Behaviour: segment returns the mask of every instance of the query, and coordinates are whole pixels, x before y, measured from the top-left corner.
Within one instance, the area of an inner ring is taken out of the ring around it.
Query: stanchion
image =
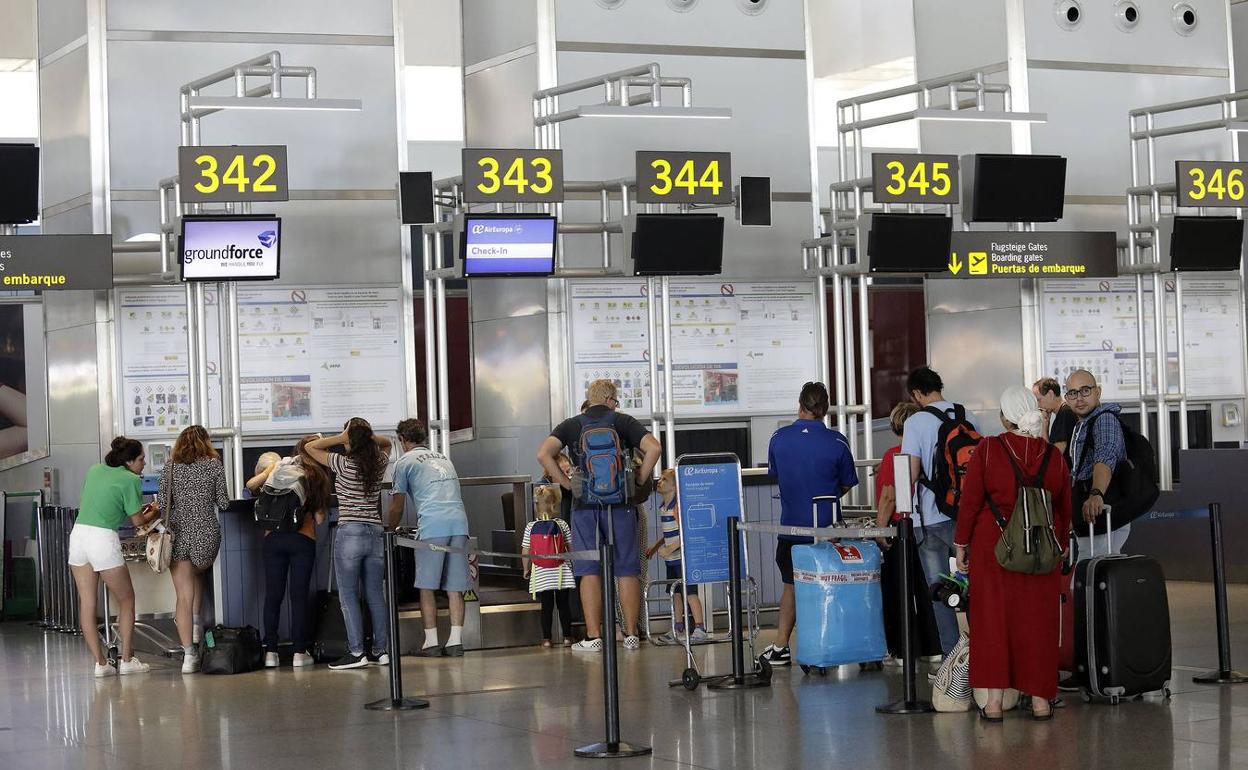
[[[389,672],[390,697],[365,704],[366,710],[383,711],[402,711],[422,709],[429,707],[430,703],[423,699],[403,698],[402,689],[401,660],[401,648],[399,637],[398,606],[396,592],[396,575],[394,563],[394,550],[396,546],[396,532],[387,530],[384,534],[384,562],[386,599],[388,607],[388,617],[389,653],[390,657]]]
[[[902,700],[876,706],[876,712],[882,714],[910,714],[929,713],[935,710],[930,702],[918,700],[915,681],[916,675],[912,625],[913,603],[911,576],[911,569],[916,566],[911,564],[911,556],[913,537],[913,522],[909,516],[903,516],[898,522],[898,540],[896,546],[900,550],[901,558],[900,580],[902,585],[900,596],[900,605],[903,639],[903,681],[904,691]]]
[[[610,520],[610,510],[608,507],[608,542],[600,544],[600,557],[603,587],[603,613],[600,637],[603,644],[603,666],[604,700],[606,723],[606,741],[581,747],[574,750],[574,756],[590,758],[621,758],[648,755],[653,751],[650,747],[625,743],[620,740],[618,678],[615,643],[615,602],[613,548],[613,530]]]
[[[729,544],[729,598],[731,622],[731,634],[732,676],[726,680],[709,684],[708,689],[744,689],[770,686],[770,676],[752,671],[748,673],[745,670],[744,655],[744,637],[741,620],[741,589],[742,579],[741,550],[741,537],[738,517],[729,517],[727,521]]]
[[[1223,542],[1221,520],[1221,508],[1219,503],[1211,503],[1209,507],[1209,513],[1213,558],[1215,611],[1218,643],[1219,669],[1194,677],[1192,682],[1204,684],[1234,684],[1248,682],[1248,676],[1240,672],[1233,670],[1231,658]]]

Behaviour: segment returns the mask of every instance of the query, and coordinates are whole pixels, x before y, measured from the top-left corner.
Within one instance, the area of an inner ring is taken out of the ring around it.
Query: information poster
[[[807,282],[724,282],[718,279],[673,280],[670,285],[673,356],[673,400],[677,414],[683,417],[748,414],[785,413],[791,411],[800,383],[816,378],[817,365],[815,284]],[[576,411],[589,382],[599,378],[614,379],[620,388],[621,411],[649,415],[648,309],[645,280],[615,282],[589,281],[570,285],[573,373],[569,410]],[[661,379],[666,365],[659,340],[659,370]]]
[[[1043,291],[1044,356],[1046,373],[1063,381],[1074,369],[1084,368],[1094,373],[1104,389],[1104,398],[1117,401],[1139,397],[1138,344],[1135,278],[1045,281]],[[1243,355],[1239,279],[1183,277],[1186,365],[1189,397],[1231,396],[1243,393]],[[1173,276],[1165,279],[1166,306],[1167,382],[1169,392],[1178,392],[1177,330]],[[1144,294],[1145,349],[1148,354],[1155,350],[1152,280],[1147,279]],[[1145,382],[1156,381],[1150,361]]]
[[[695,458],[689,462],[679,461],[676,469],[678,502],[681,518],[682,555],[686,580],[691,584],[726,582],[729,578],[729,541],[726,524],[729,518],[740,518],[742,509],[740,479],[740,466],[735,462],[714,462],[713,457],[702,460]]]
[[[241,407],[245,432],[294,434],[337,429],[351,416],[360,415],[381,426],[391,425],[406,416],[400,303],[397,289],[387,288],[239,288],[239,316]],[[135,436],[171,435],[189,424],[189,383],[187,377],[185,292],[180,288],[161,288],[119,291],[119,328],[125,425]],[[220,345],[211,343],[207,365],[210,376],[210,405],[214,422],[220,421]],[[215,293],[211,293],[207,328],[219,329]]]

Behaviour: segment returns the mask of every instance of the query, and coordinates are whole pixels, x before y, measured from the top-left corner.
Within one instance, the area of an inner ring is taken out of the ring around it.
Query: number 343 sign
[[[179,174],[181,202],[188,203],[270,201],[286,201],[290,199],[287,177],[287,151],[285,146],[206,146],[206,147],[179,147]]]

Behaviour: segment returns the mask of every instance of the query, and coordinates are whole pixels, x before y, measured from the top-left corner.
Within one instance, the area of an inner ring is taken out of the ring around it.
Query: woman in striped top
[[[680,535],[680,514],[676,498],[675,470],[669,468],[663,472],[656,486],[663,500],[659,510],[662,535],[648,550],[646,556],[651,559],[657,552],[665,560],[666,580],[680,580],[682,576],[682,565]],[[682,602],[683,594],[687,592],[689,599],[689,610],[694,626],[690,639],[694,643],[707,641],[709,637],[704,628],[703,613],[696,584],[685,586],[678,583],[670,585],[672,599],[672,630],[658,639],[661,643],[672,644],[683,641],[686,616]]]
[[[575,585],[570,563],[562,561],[553,566],[543,566],[526,557],[523,561],[524,574],[529,578],[529,592],[541,602],[542,646],[548,648],[552,646],[553,611],[557,606],[564,646],[571,646],[572,640],[570,601],[572,590]],[[556,528],[563,541],[562,552],[567,552],[567,546],[571,541],[571,531],[567,522],[559,516],[563,490],[557,485],[543,485],[535,488],[533,493],[535,520],[527,525],[523,535],[521,553],[527,557],[533,552],[535,526],[538,531],[537,555],[555,552],[551,545]]]

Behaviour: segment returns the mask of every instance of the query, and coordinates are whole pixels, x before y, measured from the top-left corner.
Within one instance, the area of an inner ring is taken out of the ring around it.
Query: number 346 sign
[[[181,202],[188,203],[268,201],[289,201],[289,191],[287,177],[287,154],[285,146],[211,146],[207,147],[179,147],[179,174]]]

